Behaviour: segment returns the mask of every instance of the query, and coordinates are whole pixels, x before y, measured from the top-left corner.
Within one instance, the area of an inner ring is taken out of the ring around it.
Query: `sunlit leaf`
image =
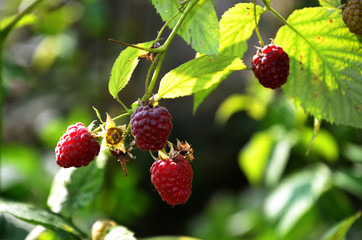
[[[35,225],[41,225],[45,227],[59,230],[67,232],[79,237],[86,237],[84,233],[83,233],[74,226],[73,223],[63,217],[62,216],[48,210],[41,208],[35,206],[30,204],[7,201],[0,198],[0,212],[9,214],[19,219]]]
[[[239,165],[245,174],[247,178],[251,184],[259,184],[262,182],[266,165],[272,149],[274,143],[274,139],[272,135],[267,131],[261,132],[254,134],[248,143],[243,148],[239,153]]]
[[[199,0],[190,12],[183,22],[181,27],[178,32],[179,35],[198,52],[210,55],[217,54],[218,47],[219,41],[219,28],[218,19],[215,11],[214,6],[211,0]],[[155,7],[157,11],[165,22],[169,20],[175,14],[179,11],[180,5],[178,0],[152,0],[152,2]],[[178,19],[174,19],[168,26],[173,29]]]
[[[71,216],[78,210],[92,202],[94,197],[100,189],[103,183],[106,159],[106,155],[100,155],[98,158],[85,167],[77,168],[62,168],[55,177],[48,200],[48,205],[54,213],[61,213],[65,216]]]
[[[361,109],[362,103],[362,80],[361,76],[362,68],[362,49],[361,44],[356,36],[348,31],[341,17],[341,10],[322,7],[316,8],[307,8],[294,11],[288,19],[288,23],[296,29],[303,37],[297,34],[292,28],[285,26],[280,28],[274,41],[277,44],[283,46],[283,49],[289,54],[290,60],[290,75],[287,83],[283,85],[283,89],[286,94],[293,99],[296,104],[301,106],[308,112],[320,120],[324,119],[330,122],[362,128],[362,113]]]
[[[316,153],[324,158],[329,161],[333,162],[338,160],[339,154],[339,147],[337,141],[333,135],[327,131],[323,129],[320,129],[311,148],[310,152],[311,154]],[[305,128],[301,130],[301,141],[307,150],[308,149],[313,139],[314,134],[314,130],[310,128]],[[328,151],[325,150],[328,149]]]
[[[147,53],[146,51],[138,49],[132,47],[128,47],[121,52],[119,56],[114,63],[113,68],[112,66],[111,74],[109,82],[109,91],[111,95],[115,98],[117,98],[119,92],[126,86],[130,79],[134,70],[137,65],[139,61],[139,57]],[[153,42],[148,42],[135,45],[144,48],[150,48]]]
[[[331,228],[322,238],[322,240],[341,240],[345,239],[345,236],[348,231],[352,225],[356,220],[360,218],[361,214],[361,212],[358,212],[358,213],[350,217],[343,220]]]
[[[331,187],[331,180],[332,176],[330,170],[324,165],[318,165],[313,168],[298,172],[284,180],[271,194],[266,200],[264,207],[266,216],[276,222],[277,222],[277,231],[283,236],[287,234],[310,209],[314,206],[321,195]]]
[[[251,36],[255,28],[254,11],[254,4],[250,3],[238,3],[233,7],[226,11],[223,15],[220,21],[220,39],[219,54],[231,56],[236,56],[242,59],[247,49],[247,41]],[[260,15],[264,12],[263,8],[259,6],[256,6],[256,10],[257,20],[259,20]]]
[[[158,95],[159,98],[173,98],[191,95],[192,94],[209,88],[223,80],[232,72],[238,70],[245,69],[246,67],[241,60],[235,57],[223,56],[203,56],[185,63],[182,65],[172,70],[161,79]]]
[[[340,6],[341,4],[341,0],[319,0],[319,4],[324,7],[330,7],[335,8]]]
[[[236,113],[240,111],[246,111],[250,117],[256,120],[260,120],[265,116],[267,109],[266,103],[261,99],[257,99],[256,97],[245,95],[237,94],[233,94],[224,100],[218,109],[216,113],[215,119],[218,124],[223,125]]]

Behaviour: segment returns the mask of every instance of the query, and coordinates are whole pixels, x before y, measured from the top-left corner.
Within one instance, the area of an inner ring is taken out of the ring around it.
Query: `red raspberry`
[[[69,126],[66,132],[60,139],[55,150],[57,162],[58,165],[65,168],[72,167],[77,167],[86,166],[98,155],[100,150],[100,146],[98,142],[92,138],[88,130],[83,123],[77,123],[77,124]]]
[[[153,107],[147,106],[141,106],[137,108],[134,112],[131,117],[131,131],[135,138],[137,144],[141,150],[148,150],[155,151],[163,149],[167,145],[168,137],[172,128],[171,116],[165,107],[157,105]]]
[[[150,169],[151,175],[151,181],[154,185],[161,197],[166,202],[171,205],[183,204],[187,201],[191,194],[192,182],[193,177],[193,173],[190,162],[186,160],[182,155],[178,155],[175,159],[175,161],[169,158],[165,160],[161,159],[154,162]]]
[[[252,69],[256,77],[259,81],[264,87],[274,89],[279,87],[284,84],[287,80],[289,73],[289,57],[287,53],[283,51],[282,47],[273,44],[265,45],[262,49],[259,48],[256,53],[253,57],[252,65]]]

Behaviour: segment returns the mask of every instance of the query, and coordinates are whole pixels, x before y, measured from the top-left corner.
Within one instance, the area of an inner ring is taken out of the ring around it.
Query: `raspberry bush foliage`
[[[333,191],[333,197],[341,195],[341,189],[353,195],[354,199],[361,200],[362,187],[360,174],[354,170],[361,168],[336,168],[333,164],[337,157],[332,148],[328,152],[317,140],[321,139],[336,148],[328,133],[320,129],[322,122],[357,129],[362,129],[362,80],[361,1],[319,0],[319,7],[296,9],[286,19],[279,13],[272,0],[252,1],[237,3],[218,16],[212,0],[151,0],[150,4],[160,16],[163,22],[153,39],[133,44],[123,42],[122,36],[106,41],[119,44],[119,54],[110,68],[108,87],[109,94],[119,106],[119,112],[111,116],[107,111],[93,106],[94,121],[86,123],[74,123],[64,130],[54,150],[53,161],[57,162],[59,169],[53,180],[46,208],[0,198],[0,211],[37,226],[29,234],[29,239],[58,239],[66,236],[72,239],[136,239],[134,232],[110,219],[97,219],[91,229],[85,230],[73,221],[77,213],[91,204],[104,187],[108,165],[115,161],[128,181],[133,175],[126,168],[136,161],[148,162],[147,176],[142,176],[159,196],[157,200],[172,210],[185,207],[193,202],[192,187],[202,172],[193,168],[195,162],[211,160],[199,158],[195,144],[172,134],[174,127],[172,113],[162,105],[170,99],[192,96],[193,100],[193,113],[196,114],[200,106],[207,103],[222,82],[232,74],[247,72],[251,78],[243,94],[229,96],[221,105],[216,114],[216,121],[225,124],[234,113],[244,109],[254,120],[261,120],[265,115],[265,109],[270,108],[275,116],[283,118],[283,124],[263,129],[253,135],[239,153],[238,164],[251,186],[264,186],[268,193],[263,202],[250,202],[250,207],[234,216],[233,220],[248,221],[250,228],[240,229],[235,233],[241,240],[249,234],[256,239],[306,239],[298,236],[298,226],[307,222],[317,205],[318,200],[324,197],[326,192]],[[36,11],[42,1],[34,0],[17,14],[0,19],[0,54],[5,51],[5,40],[9,34],[25,25],[35,25]],[[307,155],[311,152],[321,155],[326,162],[316,163],[284,178],[283,174],[292,148],[300,144],[308,145]],[[320,224],[323,230],[304,236],[326,239],[342,239],[360,216],[360,212],[353,212],[340,218],[338,223]],[[175,47],[174,40],[177,35],[194,51],[194,57],[163,74],[162,67],[167,60],[169,49]],[[146,65],[148,69],[143,80],[141,95],[134,99],[125,99],[128,84],[135,79],[139,64]],[[280,22],[281,27],[271,37],[262,31],[261,22],[268,13]],[[314,119],[314,124],[305,125],[307,115]],[[261,213],[268,219],[255,225]],[[271,98],[277,98],[275,106],[268,105]],[[353,160],[356,165],[360,163],[361,159],[359,155]],[[248,51],[254,51],[254,57],[246,57]],[[102,199],[102,205],[107,206],[109,200]],[[307,232],[312,232],[313,224],[309,224]],[[166,239],[185,239],[177,236]],[[253,35],[257,37],[257,41],[251,42]],[[222,172],[224,168],[219,168],[215,174]],[[217,234],[211,239],[218,239]]]

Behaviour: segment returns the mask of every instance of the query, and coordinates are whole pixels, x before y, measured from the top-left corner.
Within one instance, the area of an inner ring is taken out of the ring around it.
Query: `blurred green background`
[[[188,141],[195,150],[193,190],[191,197],[185,205],[172,207],[163,202],[151,184],[149,169],[153,160],[148,154],[137,150],[132,153],[138,157],[127,164],[128,175],[126,179],[119,163],[114,158],[108,161],[104,186],[91,205],[76,214],[74,222],[87,232],[97,219],[111,219],[135,232],[136,237],[148,237],[158,235],[186,235],[207,239],[319,239],[331,226],[361,210],[362,188],[362,132],[357,129],[322,122],[319,133],[310,152],[306,155],[313,138],[314,119],[283,96],[282,90],[272,91],[261,87],[250,71],[233,72],[205,101],[193,116],[193,97],[161,101],[162,105],[168,108],[173,118],[174,126],[170,138],[174,142],[178,139]],[[2,112],[3,127],[1,148],[0,193],[2,197],[45,207],[53,177],[60,168],[56,165],[54,149],[58,140],[69,125],[78,122],[89,124],[97,118],[91,106],[96,106],[104,119],[106,111],[112,116],[120,115],[122,108],[108,92],[108,80],[113,63],[124,47],[107,41],[112,38],[129,43],[152,41],[163,24],[149,0],[88,0],[74,1],[48,0],[41,3],[23,22],[24,26],[15,29],[6,40],[3,53]],[[143,95],[145,79],[150,62],[142,58],[130,82],[118,97],[128,106]],[[166,56],[160,76],[194,57],[196,53],[180,37],[176,37]],[[0,215],[0,239],[24,239],[34,226],[26,224],[7,215]],[[272,5],[285,17],[298,8],[318,6],[318,1],[290,1],[274,0]],[[260,28],[264,41],[273,37],[282,23],[268,13],[262,15]],[[0,0],[0,18],[5,19],[24,7],[30,1],[12,0]],[[213,0],[219,18],[229,8],[240,2],[248,1]],[[254,34],[249,41],[249,48],[244,57],[245,64],[250,67],[250,60],[259,42]],[[347,239],[362,239],[362,221],[358,220],[349,231]]]

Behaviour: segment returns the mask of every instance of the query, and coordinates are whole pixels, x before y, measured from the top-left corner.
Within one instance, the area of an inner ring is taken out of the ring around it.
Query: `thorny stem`
[[[256,0],[254,0],[254,13],[255,27],[256,27],[255,29],[261,45],[263,48],[265,45],[260,34],[257,20],[256,11]]]

